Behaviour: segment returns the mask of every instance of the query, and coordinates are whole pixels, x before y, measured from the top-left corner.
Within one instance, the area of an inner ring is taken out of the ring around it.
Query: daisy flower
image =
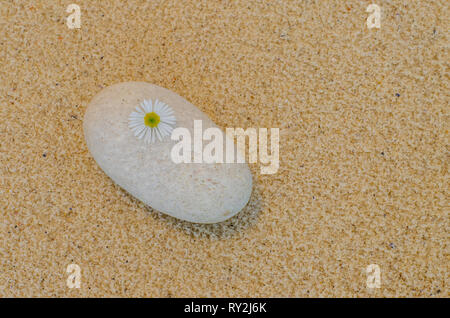
[[[152,100],[144,100],[141,105],[136,107],[136,111],[133,111],[129,116],[129,127],[138,139],[143,139],[147,143],[151,143],[155,142],[156,138],[160,141],[166,136],[170,135],[176,122],[176,118],[173,114],[173,110],[166,104],[156,99],[152,104]]]

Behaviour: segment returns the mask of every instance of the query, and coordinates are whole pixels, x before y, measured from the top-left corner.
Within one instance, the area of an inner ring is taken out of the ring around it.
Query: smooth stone
[[[247,163],[183,163],[175,164],[170,157],[171,149],[179,141],[172,141],[169,135],[161,141],[149,144],[134,136],[128,125],[128,116],[145,99],[163,101],[171,107],[176,118],[175,128],[182,127],[188,128],[193,140],[194,132],[194,120],[202,120],[203,131],[209,127],[218,127],[202,111],[174,92],[158,86],[143,82],[125,82],[105,88],[95,96],[87,108],[83,124],[86,143],[91,154],[103,171],[116,183],[132,195],[146,204],[159,211],[179,219],[197,223],[217,223],[230,218],[239,212],[248,203],[252,190],[252,176]],[[210,142],[203,141],[204,146]]]

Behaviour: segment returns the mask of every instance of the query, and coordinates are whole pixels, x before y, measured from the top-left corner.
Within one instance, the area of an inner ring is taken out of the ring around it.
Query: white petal
[[[168,114],[172,114],[175,112],[167,105],[166,104],[165,112]]]
[[[163,140],[162,139],[161,133],[158,127],[155,128],[155,129],[157,137],[158,137],[159,141]]]
[[[166,116],[162,117],[160,116],[161,121],[166,121],[175,122],[176,120],[175,116]]]
[[[149,128],[147,127],[146,126],[144,130],[141,134],[140,139],[144,138],[145,141],[145,137],[148,132]]]
[[[145,137],[145,141],[147,144],[150,143],[151,139],[152,131],[152,129],[149,129],[148,128],[147,133]]]
[[[131,121],[128,123],[128,127],[132,128],[131,127],[145,126],[145,125],[142,120],[138,120],[140,121]]]
[[[145,127],[144,131],[141,137],[142,138],[144,139],[145,142],[146,135],[147,136],[149,131],[148,127]]]
[[[163,132],[166,136],[168,133],[169,131],[170,133],[171,128],[172,127],[166,124],[161,122],[158,126],[160,128],[161,132]]]
[[[144,118],[140,117],[142,118],[131,118],[130,117],[129,122],[140,122],[144,124]]]
[[[161,125],[159,125],[158,128],[160,132],[162,137],[168,136],[167,135],[167,128]]]
[[[168,105],[166,103],[162,102],[161,102],[160,106],[160,110],[164,112],[166,112],[168,108],[167,109]]]
[[[159,115],[161,111],[161,104],[163,104],[159,101],[157,101],[157,105],[156,103],[154,111]]]
[[[131,122],[139,122],[144,123],[144,118],[129,118],[128,122],[130,123]]]
[[[135,136],[139,139],[142,139],[145,135],[146,131],[146,127],[143,128],[145,129],[140,130],[137,136]]]
[[[163,123],[170,126],[175,126],[175,121],[162,121],[159,123]]]
[[[138,123],[145,124],[144,119],[142,118],[132,118],[134,119],[130,119],[129,122],[130,123]]]
[[[138,106],[134,109],[136,109],[137,113],[142,114],[144,114],[144,111],[140,108],[142,107]]]
[[[150,99],[149,101],[145,100],[144,101],[144,109],[146,113],[152,112],[152,102]]]
[[[169,116],[173,115],[173,111],[171,109],[165,108],[166,109],[162,108],[161,107],[159,115],[162,117]]]
[[[142,128],[146,126],[140,125],[136,125],[134,126],[127,126],[134,132],[141,129]]]
[[[144,113],[140,113],[134,112],[130,114],[128,118],[130,119],[131,118],[143,118],[145,116]]]
[[[140,134],[143,133],[141,132],[145,130],[145,125],[144,127],[140,127],[138,128],[134,131],[134,135],[140,139],[141,139]]]

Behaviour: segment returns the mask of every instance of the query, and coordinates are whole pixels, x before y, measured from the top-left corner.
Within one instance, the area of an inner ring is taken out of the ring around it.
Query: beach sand
[[[389,296],[448,297],[449,116],[448,1],[375,1],[381,8],[381,28],[367,29],[367,1],[125,1],[0,1],[0,296],[118,297],[382,297]],[[82,120],[87,104],[103,87],[126,81],[145,81],[170,89],[197,106],[221,127],[280,127],[280,168],[276,174],[260,175],[260,163],[251,165],[255,187],[250,202],[240,214],[227,222],[211,225],[190,224],[168,217],[142,204],[113,183],[96,164],[83,141]],[[66,7],[73,2],[81,7],[81,29],[68,29]],[[67,265],[78,264],[81,270],[81,288],[67,288]],[[381,288],[368,288],[366,267],[371,264],[380,266]]]

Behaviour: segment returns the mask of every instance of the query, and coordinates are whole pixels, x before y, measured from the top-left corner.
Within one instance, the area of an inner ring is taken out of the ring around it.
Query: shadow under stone
[[[149,211],[151,216],[187,234],[196,236],[197,237],[205,237],[219,239],[226,239],[246,230],[247,229],[257,223],[261,209],[261,190],[258,184],[254,182],[252,193],[248,203],[238,214],[227,220],[219,223],[209,224],[192,223],[187,221],[180,220],[153,209],[147,206],[147,210]]]

